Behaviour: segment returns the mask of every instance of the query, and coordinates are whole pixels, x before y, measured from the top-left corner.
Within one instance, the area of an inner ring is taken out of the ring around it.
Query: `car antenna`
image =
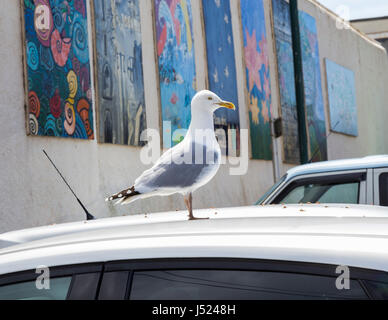
[[[308,162],[307,162],[308,164],[312,163],[312,161],[319,150],[319,146],[318,146]],[[330,133],[326,135],[325,139],[327,139],[333,132],[333,130],[337,127],[340,122],[341,121],[338,121],[333,128],[333,129],[331,129]]]
[[[72,193],[84,211],[86,215],[87,220],[95,220],[96,218],[91,214],[88,211],[81,201],[77,196],[73,190],[67,182],[59,170],[49,156],[43,148],[43,152],[56,170],[65,183]]]

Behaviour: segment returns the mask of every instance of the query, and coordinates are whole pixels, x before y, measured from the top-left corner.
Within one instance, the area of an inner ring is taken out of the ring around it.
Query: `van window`
[[[342,203],[357,204],[359,199],[359,181],[354,183],[334,184],[306,184],[298,186],[291,190],[283,198],[278,200],[280,204],[280,202],[285,204],[312,203],[320,202],[321,203]]]

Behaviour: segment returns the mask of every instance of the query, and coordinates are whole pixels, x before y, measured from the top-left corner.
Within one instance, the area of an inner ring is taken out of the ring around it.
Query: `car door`
[[[373,172],[373,187],[374,185],[373,192],[374,204],[377,205],[384,206],[388,206],[388,168],[380,168],[378,169],[374,169]]]

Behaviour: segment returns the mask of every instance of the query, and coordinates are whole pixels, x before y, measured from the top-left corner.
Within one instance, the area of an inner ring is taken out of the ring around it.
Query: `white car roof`
[[[210,220],[187,221],[187,212],[174,212],[105,219],[38,228],[1,234],[0,240],[15,244],[0,250],[0,274],[34,269],[39,266],[57,266],[107,261],[140,259],[205,257],[214,258],[247,258],[310,262],[358,267],[388,271],[388,208],[356,205],[300,205],[268,206],[196,210],[196,216],[203,217],[209,216]]]
[[[297,166],[287,171],[287,179],[297,176],[307,174],[336,171],[353,170],[373,168],[377,168],[388,167],[388,155],[377,155],[361,158],[339,160],[335,160],[319,162]]]

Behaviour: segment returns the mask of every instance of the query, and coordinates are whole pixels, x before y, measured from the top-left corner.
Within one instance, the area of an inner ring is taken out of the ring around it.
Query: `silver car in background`
[[[272,204],[322,203],[338,203],[361,204],[388,206],[388,155],[382,155],[380,156],[371,156],[363,158],[321,162],[299,166],[291,169],[256,203],[261,205]]]

